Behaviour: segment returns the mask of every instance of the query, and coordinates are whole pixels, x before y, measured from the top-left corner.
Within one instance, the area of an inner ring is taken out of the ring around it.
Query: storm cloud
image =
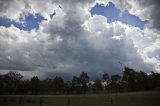
[[[7,17],[13,20],[17,20],[25,15],[29,13],[35,14],[40,13],[46,20],[41,22],[38,31],[34,29],[30,31],[21,30],[12,25],[11,27],[0,26],[0,70],[17,70],[24,74],[29,75],[25,72],[34,73],[29,76],[38,75],[43,75],[43,77],[50,76],[51,74],[55,74],[64,76],[68,77],[84,71],[88,73],[93,76],[106,72],[110,74],[122,74],[122,67],[120,63],[136,69],[138,70],[142,70],[147,72],[154,71],[160,72],[159,65],[160,67],[159,53],[160,45],[159,41],[160,41],[157,29],[159,20],[157,20],[159,14],[154,14],[151,12],[148,17],[142,14],[134,13],[142,19],[144,18],[151,20],[152,24],[148,25],[144,30],[124,24],[118,21],[110,23],[107,22],[107,17],[102,16],[98,15],[91,16],[89,11],[96,3],[101,1],[89,0],[69,0],[65,1],[61,0],[48,0],[47,2],[44,0],[33,0],[23,1],[19,2],[18,0],[0,0],[0,17]],[[148,9],[147,6],[151,3],[144,4],[141,2],[135,1],[139,4],[137,9],[144,7]],[[122,4],[116,2],[112,2],[120,8]],[[132,8],[125,4],[124,7],[126,7],[130,12]],[[49,14],[55,13],[53,12],[57,13],[51,19]],[[8,14],[13,12],[12,11],[18,11],[13,15]],[[154,8],[158,5],[155,0],[155,6],[153,1]],[[103,2],[107,4],[107,1]],[[152,25],[155,28],[151,28]]]

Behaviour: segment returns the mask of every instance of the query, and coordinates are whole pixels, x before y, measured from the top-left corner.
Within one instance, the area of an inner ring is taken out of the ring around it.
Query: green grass
[[[48,97],[42,97],[42,100],[43,102],[41,106],[67,106],[68,104],[68,98],[70,99],[71,105],[69,106],[111,106],[111,99],[112,97],[113,105],[114,106],[160,106],[160,93],[151,93],[147,94],[143,93],[145,94],[129,95],[121,95],[103,96],[66,96]],[[39,97],[25,97],[21,98],[21,104],[19,104],[18,100],[20,100],[16,97],[6,97],[7,99],[6,103],[3,97],[1,97],[0,100],[0,106],[40,106],[39,101],[40,101]]]

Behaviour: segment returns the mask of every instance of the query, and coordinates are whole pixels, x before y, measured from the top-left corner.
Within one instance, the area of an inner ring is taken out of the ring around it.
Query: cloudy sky
[[[20,72],[22,74],[26,77],[31,77],[36,75],[43,78],[58,75],[67,78],[71,76],[76,75],[83,71],[87,72],[92,77],[105,73],[114,74],[122,74],[122,64],[138,70],[142,70],[148,73],[151,71],[160,72],[160,4],[159,0],[0,0],[0,73],[5,73],[11,70]]]

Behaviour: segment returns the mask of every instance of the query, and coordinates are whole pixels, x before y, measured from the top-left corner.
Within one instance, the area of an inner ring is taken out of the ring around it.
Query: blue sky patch
[[[24,30],[29,31],[33,29],[34,29],[38,30],[39,28],[40,21],[41,22],[44,20],[46,20],[44,17],[37,13],[38,14],[32,15],[34,14],[30,14],[26,15],[24,19],[20,19],[20,22],[14,21],[15,20],[11,20],[8,18],[0,17],[0,26],[11,27],[9,26],[13,25],[21,30]]]
[[[116,21],[120,21],[126,24],[131,25],[136,27],[140,27],[138,28],[143,29],[146,23],[147,25],[148,21],[147,20],[143,21],[138,17],[129,13],[128,11],[121,12],[120,10],[116,8],[114,4],[112,2],[108,2],[110,3],[106,6],[105,6],[101,4],[97,4],[92,8],[90,12],[92,16],[95,15],[101,15],[107,17],[108,22],[110,23]]]

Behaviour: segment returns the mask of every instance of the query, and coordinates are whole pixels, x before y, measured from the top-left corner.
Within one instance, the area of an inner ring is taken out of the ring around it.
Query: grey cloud
[[[149,13],[145,13],[150,15],[150,19],[152,20],[151,25],[151,27],[156,28],[159,30],[160,28],[160,19],[159,21],[160,17],[160,1],[158,0],[138,0],[136,1],[140,4],[139,5],[145,8],[147,8],[151,10]]]
[[[125,28],[119,28],[122,26],[116,26],[115,28],[120,30],[117,30],[113,31],[114,27],[111,24],[111,28],[106,29],[108,28],[103,27],[103,22],[100,22],[101,18],[98,18],[93,21],[94,26],[98,26],[94,22],[99,19],[99,25],[102,26],[104,32],[99,35],[99,38],[93,37],[91,36],[96,36],[98,31],[96,32],[91,33],[85,30],[85,29],[81,24],[80,18],[79,20],[73,18],[78,14],[73,14],[71,15],[66,15],[65,18],[64,27],[59,27],[58,30],[54,30],[54,26],[57,29],[57,25],[56,27],[52,21],[49,25],[50,30],[49,31],[47,27],[47,33],[49,33],[51,38],[57,34],[62,37],[63,41],[58,45],[55,47],[49,49],[55,52],[56,61],[63,64],[69,64],[72,66],[64,69],[66,73],[67,72],[74,74],[81,71],[86,71],[91,75],[96,74],[100,72],[105,73],[103,72],[107,72],[111,74],[117,74],[115,73],[121,74],[121,67],[119,63],[120,62],[121,62],[126,65],[128,65],[137,69],[141,69],[149,71],[148,70],[148,68],[141,57],[137,52],[137,50],[131,40],[124,36],[120,41],[118,41],[111,38],[116,35],[118,36],[122,34],[125,34]],[[103,48],[95,47],[98,45],[103,45],[104,49]],[[96,30],[98,28],[99,30],[99,26],[94,29]],[[98,44],[98,43],[102,43],[103,44]],[[62,71],[61,68],[60,71]],[[93,25],[91,26],[94,27]]]
[[[160,48],[158,48],[154,50],[147,53],[150,58],[158,58],[156,59],[160,60]]]
[[[122,25],[115,23],[115,25],[107,23],[105,18],[100,16],[94,17],[89,22],[90,14],[86,13],[81,6],[86,6],[95,1],[82,0],[84,1],[74,0],[69,0],[67,1],[51,1],[63,7],[58,9],[57,14],[50,20],[47,22],[41,23],[40,30],[31,32],[24,32],[17,29],[7,28],[0,29],[0,55],[1,59],[0,68],[8,70],[12,69],[24,71],[29,70],[38,71],[45,74],[45,75],[50,77],[51,73],[56,74],[69,76],[75,74],[85,71],[89,73],[93,78],[95,74],[107,72],[111,74],[121,74],[122,68],[119,62],[137,69],[145,70],[146,72],[152,68],[146,64],[138,52],[136,47],[131,39],[127,37],[125,32],[126,28]],[[89,23],[87,24],[91,27],[92,31],[88,31],[84,25],[85,21]],[[123,35],[119,40],[111,38],[114,36],[120,36]],[[10,40],[15,42],[10,44]],[[12,58],[7,60],[8,56]],[[60,40],[56,40],[58,36]],[[19,36],[23,38],[24,39],[20,39]],[[21,43],[17,43],[21,40]],[[96,32],[101,32],[99,34]],[[3,41],[6,40],[6,42]]]
[[[113,1],[117,7],[121,8],[123,10],[128,10],[134,14],[139,16],[141,19],[145,20],[149,20],[149,27],[152,28],[156,28],[158,31],[160,28],[160,19],[159,21],[160,17],[160,1],[158,0],[113,0]]]
[[[0,12],[5,12],[7,10],[14,0],[0,0]]]
[[[17,20],[21,17],[18,16],[21,16],[25,8],[26,4],[24,1],[16,0],[0,0],[0,16],[2,17],[6,17],[12,19]]]

